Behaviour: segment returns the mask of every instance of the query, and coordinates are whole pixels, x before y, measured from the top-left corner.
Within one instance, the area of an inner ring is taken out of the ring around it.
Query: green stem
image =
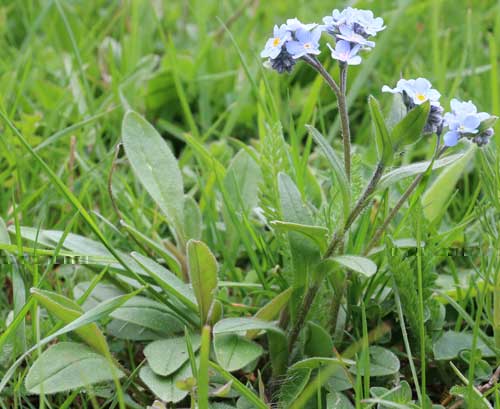
[[[298,312],[295,322],[289,334],[288,347],[288,353],[291,354],[300,333],[305,322],[307,315],[318,292],[320,285],[321,280],[313,283],[308,289],[304,296],[303,301],[301,307]]]
[[[347,64],[340,64],[340,91],[338,100],[340,117],[341,122],[343,142],[344,148],[344,162],[346,175],[348,180],[350,181],[351,175],[351,138],[350,131],[348,110],[346,97],[347,85],[347,74],[348,68]]]
[[[364,255],[367,255],[378,243],[382,235],[386,230],[389,225],[399,211],[403,205],[418,186],[427,172],[427,170],[417,176],[409,187],[405,191],[389,214],[384,221],[382,225],[378,228],[373,237],[364,251]],[[435,155],[435,161],[446,151],[446,147],[442,147]]]
[[[338,293],[332,300],[330,308],[330,318],[329,325],[330,333],[334,335],[337,326],[338,320],[338,316],[340,311],[340,307],[342,303],[342,298],[347,289],[348,281],[348,276],[346,275],[343,280]]]

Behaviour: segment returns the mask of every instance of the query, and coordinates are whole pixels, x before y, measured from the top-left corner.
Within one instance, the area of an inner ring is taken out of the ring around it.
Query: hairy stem
[[[344,148],[344,161],[346,176],[349,181],[351,177],[351,141],[349,119],[346,96],[347,86],[347,72],[348,68],[347,64],[340,64],[340,92],[338,100],[339,110],[341,122],[343,142]]]
[[[341,231],[338,231],[334,234],[330,243],[322,258],[324,261],[334,254],[342,243],[346,232],[361,213],[367,203],[369,198],[375,190],[378,183],[383,173],[384,165],[379,162],[371,179],[367,186],[349,215],[347,220]],[[289,342],[289,351],[291,351],[304,324],[306,316],[312,304],[321,283],[320,282],[310,287],[304,298],[293,328],[290,333]],[[331,325],[335,329],[341,301],[343,295],[347,284],[347,278],[340,288],[343,290],[336,296],[332,302],[331,311]]]
[[[337,231],[333,236],[331,241],[323,257],[325,259],[326,259],[332,256],[343,239],[346,233],[361,213],[368,203],[368,200],[375,190],[382,176],[385,167],[383,163],[379,162],[370,180],[365,189],[357,201],[353,209],[350,213],[341,231]]]
[[[344,232],[346,232],[368,204],[368,200],[375,190],[383,174],[384,168],[385,168],[384,163],[380,161],[377,166],[368,184],[356,203],[353,209],[349,215],[346,221],[344,228]]]
[[[291,330],[289,334],[288,347],[288,353],[291,354],[300,333],[304,324],[307,314],[319,290],[320,282],[316,280],[308,289],[304,296],[302,304],[295,321],[295,323]]]
[[[380,239],[382,235],[403,205],[418,186],[427,172],[425,171],[417,176],[409,187],[408,187],[384,221],[382,225],[376,231],[373,237],[364,251],[364,255],[366,255],[376,246]],[[435,155],[435,160],[439,158],[446,149],[444,146],[441,150],[437,151]]]
[[[325,81],[332,90],[338,99],[340,99],[340,95],[341,93],[340,88],[336,82],[326,70],[316,57],[307,55],[301,58],[310,65],[323,77]]]
[[[347,289],[348,281],[348,276],[346,276],[343,281],[339,288],[339,294],[332,298],[332,302],[330,308],[330,319],[329,324],[330,334],[334,334],[337,326],[339,311],[340,313],[340,307],[342,303],[342,298]]]

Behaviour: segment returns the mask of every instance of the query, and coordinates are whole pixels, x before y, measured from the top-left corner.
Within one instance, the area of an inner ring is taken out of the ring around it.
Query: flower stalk
[[[344,162],[347,179],[350,181],[351,177],[351,140],[347,100],[347,77],[348,65],[344,63],[340,63],[340,92],[338,97],[338,101],[341,124],[344,152]]]

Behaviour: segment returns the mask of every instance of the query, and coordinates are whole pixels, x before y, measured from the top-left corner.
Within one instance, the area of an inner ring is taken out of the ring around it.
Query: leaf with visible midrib
[[[235,334],[219,334],[214,337],[214,348],[217,360],[222,367],[228,371],[232,372],[241,369],[255,360],[263,354],[263,348],[258,344],[242,336]]]
[[[217,279],[218,265],[214,256],[206,244],[200,241],[194,240],[190,240],[187,244],[187,252],[189,268],[189,272],[193,289],[198,302],[199,310],[202,323],[206,323],[211,306],[214,298],[214,292],[217,287]]]
[[[166,143],[156,129],[137,113],[130,111],[125,114],[122,125],[122,139],[127,156],[134,172],[150,195],[158,205],[177,234],[177,238],[183,241],[184,237],[184,231],[183,227],[184,219],[183,214],[184,196],[182,176],[176,159]]]
[[[377,270],[377,266],[374,262],[369,259],[365,257],[358,256],[352,255],[339,255],[341,256],[332,257],[331,260],[335,261],[343,266],[348,268],[367,277],[371,277],[375,274]]]
[[[140,369],[139,376],[144,383],[146,384],[157,397],[166,402],[178,402],[185,398],[189,392],[178,388],[177,389],[176,382],[192,377],[192,373],[190,363],[188,362],[181,367],[177,372],[167,377],[156,375],[148,365],[146,365]]]
[[[177,338],[172,338],[155,341],[147,345],[144,350],[144,354],[147,359],[149,365],[154,372],[158,375],[167,376],[173,373],[183,365],[189,358],[185,337],[175,337]],[[196,335],[191,335],[191,341],[194,353],[200,348],[200,337]]]
[[[310,134],[323,152],[330,165],[331,169],[337,180],[338,186],[340,191],[343,204],[343,210],[344,218],[347,218],[350,210],[351,190],[347,176],[344,169],[344,165],[331,146],[321,133],[316,129],[313,126],[307,125],[307,128]]]
[[[42,392],[48,394],[75,389],[96,383],[111,380],[115,377],[120,378],[124,376],[123,372],[116,368],[104,357],[85,345],[71,342],[63,342],[54,345],[41,354],[32,366],[29,371],[25,381],[26,388],[32,393],[39,394]]]

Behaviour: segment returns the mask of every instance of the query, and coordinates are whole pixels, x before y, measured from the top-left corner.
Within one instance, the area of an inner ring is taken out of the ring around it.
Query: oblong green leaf
[[[144,354],[151,369],[158,375],[167,376],[173,373],[189,360],[189,356],[185,337],[176,337],[155,341],[149,344],[144,349]],[[200,337],[196,335],[191,335],[191,340],[194,353],[200,348]]]
[[[34,351],[50,342],[60,336],[76,330],[88,324],[96,322],[103,318],[108,317],[111,312],[118,308],[129,299],[138,294],[139,292],[144,290],[144,288],[140,288],[134,292],[106,300],[69,323],[62,328],[56,331],[39,341],[32,347],[19,357],[9,369],[4,374],[0,382],[0,393],[1,393],[17,369],[24,360],[28,356]],[[4,339],[0,335],[0,344],[4,344]],[[7,330],[6,334],[10,333]]]
[[[272,331],[280,333],[284,333],[275,323],[261,320],[259,319],[247,317],[241,317],[239,318],[228,318],[220,320],[213,328],[213,334],[234,333],[242,333],[246,331],[253,330],[259,330]]]
[[[192,377],[192,371],[189,362],[187,362],[175,373],[167,377],[165,377],[155,374],[148,364],[142,367],[139,372],[139,377],[157,397],[166,402],[171,402],[175,403],[180,401],[186,397],[189,391],[179,389],[176,384],[178,382],[186,379]]]
[[[320,226],[313,226],[296,223],[280,221],[271,221],[270,223],[272,227],[282,231],[291,232],[291,231],[299,233],[309,238],[314,241],[317,245],[320,251],[323,252],[326,250],[328,243],[328,229],[324,227]]]
[[[177,238],[183,245],[184,235],[184,213],[183,208],[184,202],[183,179],[176,159],[167,144],[153,126],[136,112],[130,111],[125,114],[122,124],[122,139],[127,157],[135,174],[162,211],[170,224],[176,231]]]
[[[373,276],[377,271],[377,266],[374,262],[369,259],[365,257],[358,256],[352,255],[341,255],[330,258],[335,262],[367,277]]]
[[[112,318],[137,325],[143,328],[151,330],[164,335],[171,335],[182,331],[183,327],[182,323],[177,317],[174,312],[159,302],[141,296],[137,296],[125,302],[122,306],[111,313]]]
[[[110,361],[90,348],[82,344],[67,342],[63,342],[54,345],[42,353],[29,370],[25,382],[26,388],[29,392],[37,394],[49,394],[71,390],[97,383],[123,377],[124,373],[113,365]]]
[[[214,298],[214,293],[217,287],[217,281],[218,265],[215,257],[205,243],[195,240],[189,240],[187,247],[187,253],[189,269],[189,273],[193,289],[198,302],[200,316],[202,323],[206,323],[208,318],[210,309]]]
[[[474,340],[473,339],[473,333],[468,332],[445,331],[433,344],[433,352],[435,360],[452,360],[458,357],[461,351],[472,350]],[[475,347],[481,352],[482,357],[494,357],[495,353],[481,339],[477,339]]]
[[[463,157],[456,161],[450,166],[443,170],[421,197],[424,216],[430,221],[434,221],[443,214],[446,205],[459,179],[471,161],[477,149],[477,145],[471,144]]]
[[[388,376],[399,372],[400,366],[400,362],[397,356],[391,350],[375,345],[370,347],[369,348],[369,357],[370,361],[369,372],[370,377]],[[357,366],[353,366],[349,369],[352,373],[356,374],[358,370]],[[363,377],[365,368],[360,365],[360,373]]]
[[[397,168],[383,176],[378,184],[377,189],[382,190],[401,180],[425,172],[431,164],[431,161],[422,161],[424,162],[419,162]],[[463,152],[458,154],[450,155],[434,161],[432,168],[434,170],[450,165],[464,156]]]
[[[242,336],[235,334],[218,334],[214,336],[214,348],[218,363],[227,371],[232,372],[241,369],[255,360],[262,355],[264,349],[260,345]]]

